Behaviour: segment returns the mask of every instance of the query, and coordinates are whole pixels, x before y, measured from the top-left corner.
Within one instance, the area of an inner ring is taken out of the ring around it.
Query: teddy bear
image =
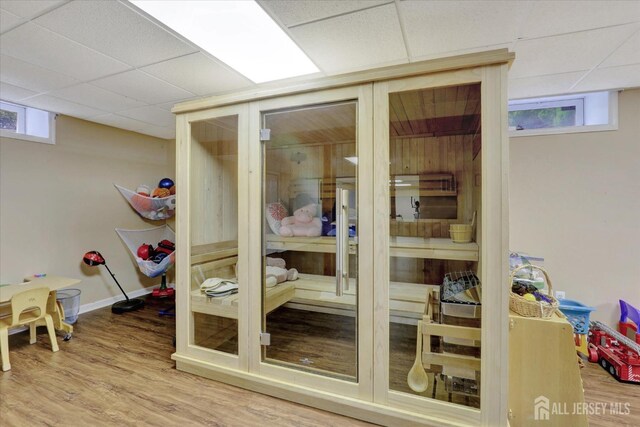
[[[283,236],[303,236],[308,237],[321,236],[322,224],[321,219],[316,217],[317,205],[314,203],[310,203],[294,211],[293,216],[286,217],[282,219],[281,226],[278,233]]]
[[[281,258],[276,258],[266,257],[266,287],[272,287],[279,283],[286,281],[298,280],[298,271],[293,268],[287,270],[285,260]]]

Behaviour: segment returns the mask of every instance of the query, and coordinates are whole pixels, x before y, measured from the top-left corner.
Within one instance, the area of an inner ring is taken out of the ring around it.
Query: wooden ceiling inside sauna
[[[416,137],[434,137],[458,135],[475,135],[480,128],[480,84],[469,85],[445,87],[395,93],[390,94],[389,98],[390,106],[390,138]]]
[[[390,125],[390,139],[413,137],[437,137],[457,135],[474,135],[480,132],[480,84],[444,87],[394,93],[389,95]],[[336,142],[350,142],[355,140],[357,107],[354,102],[342,103],[307,107],[295,110],[272,112],[266,114],[264,126],[272,130],[270,148],[307,144],[316,144],[329,141]]]

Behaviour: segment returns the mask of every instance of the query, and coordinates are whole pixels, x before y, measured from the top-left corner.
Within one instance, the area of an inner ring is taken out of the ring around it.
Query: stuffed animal
[[[316,217],[317,205],[312,203],[295,210],[293,216],[286,217],[282,220],[279,232],[280,236],[306,236],[304,237],[321,236],[322,224],[321,219]]]
[[[274,258],[266,257],[266,287],[272,287],[279,283],[296,280],[298,279],[298,271],[293,268],[287,270],[285,261],[280,258]]]

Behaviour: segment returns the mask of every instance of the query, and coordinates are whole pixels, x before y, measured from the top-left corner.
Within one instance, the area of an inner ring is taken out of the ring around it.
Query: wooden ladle
[[[421,354],[422,352],[422,343],[423,339],[421,326],[423,322],[419,321],[418,324],[416,355],[415,361],[407,376],[407,383],[412,390],[419,393],[426,391],[428,388],[428,376],[423,367]]]

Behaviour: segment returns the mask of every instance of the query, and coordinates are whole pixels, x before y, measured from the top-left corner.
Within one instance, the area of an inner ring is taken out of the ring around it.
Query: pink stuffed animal
[[[282,220],[279,232],[281,236],[306,236],[304,237],[321,236],[322,223],[319,218],[315,217],[317,208],[317,205],[312,203],[297,209],[292,216],[286,217]]]
[[[298,272],[295,268],[287,269],[285,259],[266,257],[265,282],[267,287],[272,287],[279,283],[296,280],[298,279]]]

